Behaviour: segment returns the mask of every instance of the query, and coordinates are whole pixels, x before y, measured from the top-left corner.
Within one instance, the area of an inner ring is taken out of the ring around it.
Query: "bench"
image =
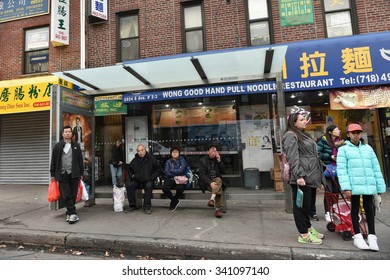
[[[210,197],[211,193],[207,191],[203,194],[200,188],[192,189],[185,190],[182,199],[199,200],[205,200],[205,204]],[[112,198],[113,196],[111,188],[104,187],[104,190],[95,190],[95,198]],[[153,188],[153,194],[152,199],[167,199],[163,192],[161,188]],[[142,189],[137,189],[136,191],[137,207],[141,207],[143,198],[144,190]],[[223,191],[224,198],[225,202],[223,208],[221,209],[223,213],[227,213],[227,200],[228,196],[226,191]]]

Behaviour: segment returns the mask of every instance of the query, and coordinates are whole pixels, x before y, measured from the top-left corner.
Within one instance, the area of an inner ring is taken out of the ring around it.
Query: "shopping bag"
[[[80,179],[80,184],[82,184],[82,201],[87,201],[89,199],[89,195],[84,182],[81,180]]]
[[[59,187],[59,183],[57,182],[58,181],[52,180],[49,185],[48,192],[48,201],[50,202],[54,202],[60,199],[61,195]]]
[[[337,166],[332,164],[328,164],[327,163],[326,168],[324,172],[325,177],[329,179],[334,178],[336,178],[337,174],[336,167]]]
[[[123,187],[121,188],[117,187],[113,187],[113,200],[114,202],[113,207],[115,212],[122,212],[124,208],[125,198],[125,188]]]
[[[300,208],[302,208],[303,204],[303,199],[304,195],[303,191],[299,189],[299,188],[298,186],[296,200],[296,205]]]
[[[283,180],[288,182],[290,179],[290,166],[287,160],[286,154],[284,153],[283,153],[279,154],[279,156],[280,166],[282,178]]]

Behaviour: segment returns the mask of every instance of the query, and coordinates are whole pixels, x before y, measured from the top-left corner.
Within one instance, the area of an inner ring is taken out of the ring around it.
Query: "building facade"
[[[16,7],[3,6],[0,10],[0,88],[1,92],[0,107],[7,108],[0,111],[0,183],[43,183],[48,181],[50,106],[43,106],[40,111],[9,108],[4,94],[11,88],[8,81],[13,81],[12,98],[28,78],[47,77],[48,81],[51,74],[79,69],[89,69],[110,67],[128,61],[140,62],[175,57],[185,54],[209,52],[267,46],[288,45],[287,60],[291,49],[300,53],[297,64],[286,62],[283,67],[283,79],[288,82],[285,86],[285,104],[287,114],[295,105],[309,109],[313,117],[309,130],[314,138],[320,137],[328,124],[337,123],[344,132],[348,122],[356,121],[365,126],[367,140],[374,148],[380,158],[383,170],[389,170],[388,152],[390,141],[386,128],[390,126],[389,102],[354,109],[332,105],[333,96],[351,92],[355,94],[362,89],[362,84],[370,90],[368,94],[388,98],[388,72],[380,72],[379,78],[369,78],[368,84],[350,80],[351,72],[336,78],[344,80],[344,85],[309,83],[306,87],[286,88],[290,84],[307,81],[314,77],[325,76],[326,69],[332,69],[336,61],[328,60],[324,69],[314,69],[318,64],[309,64],[306,74],[298,63],[305,53],[308,61],[325,59],[321,46],[328,42],[335,42],[329,48],[352,43],[343,39],[362,34],[378,34],[379,38],[389,36],[389,22],[390,2],[386,0],[304,0],[278,0],[130,1],[91,0],[87,1],[30,1],[26,9],[32,13],[30,18],[17,14]],[[158,98],[154,102],[121,100],[121,110],[96,110],[94,131],[95,177],[97,184],[110,184],[109,166],[110,150],[116,139],[124,140],[127,160],[131,160],[137,143],[145,143],[153,153],[163,161],[172,146],[179,146],[192,164],[203,155],[208,144],[214,143],[219,147],[228,171],[227,178],[232,187],[256,187],[244,181],[245,170],[259,169],[259,188],[271,186],[277,181],[275,154],[280,151],[280,137],[283,132],[278,123],[278,102],[275,90],[247,90],[251,88],[264,86],[254,81],[238,82],[227,80],[216,85],[195,86],[185,85],[145,91],[157,96],[172,95],[170,99]],[[95,98],[96,106],[118,107],[117,97],[142,91],[96,93]],[[38,134],[42,137],[35,145],[35,151],[28,153],[11,145],[16,138],[19,147],[27,146]],[[55,25],[67,35],[66,43],[56,41],[51,30]],[[59,79],[58,84],[67,85],[73,84],[83,89],[87,84],[68,75],[69,81]],[[359,75],[372,74],[368,68],[359,68]],[[33,163],[38,154],[44,157],[38,167]],[[22,168],[23,178],[13,172],[14,168]],[[27,156],[31,159],[22,167],[18,163]],[[299,73],[299,81],[289,80],[293,73]],[[34,80],[26,83],[25,90],[34,85]],[[385,44],[383,48],[385,57],[390,46]],[[341,54],[337,63],[345,66]],[[205,97],[200,91],[214,93]],[[38,15],[32,12],[37,4]],[[54,13],[65,18],[53,17]],[[304,48],[312,48],[311,54]],[[37,179],[33,180],[34,174],[39,174]],[[45,11],[46,4],[52,8]],[[37,132],[37,123],[42,124]],[[63,9],[64,2],[69,6]]]

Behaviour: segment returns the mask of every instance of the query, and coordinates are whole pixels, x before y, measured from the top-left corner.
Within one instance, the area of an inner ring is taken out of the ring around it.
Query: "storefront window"
[[[232,101],[212,102],[172,103],[153,105],[152,121],[153,131],[153,140],[149,141],[149,145],[155,155],[164,158],[169,156],[170,147],[177,146],[181,148],[183,154],[187,156],[190,160],[195,160],[206,154],[207,147],[211,144],[215,144],[223,157],[226,165],[230,173],[237,173],[238,169],[238,135],[237,114],[234,100]]]

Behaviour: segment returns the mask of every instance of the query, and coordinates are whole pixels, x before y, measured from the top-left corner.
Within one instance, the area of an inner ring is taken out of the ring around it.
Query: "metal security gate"
[[[49,180],[49,166],[50,154],[49,147],[50,111],[43,111],[41,112],[13,114],[0,116],[0,184],[48,184]]]

